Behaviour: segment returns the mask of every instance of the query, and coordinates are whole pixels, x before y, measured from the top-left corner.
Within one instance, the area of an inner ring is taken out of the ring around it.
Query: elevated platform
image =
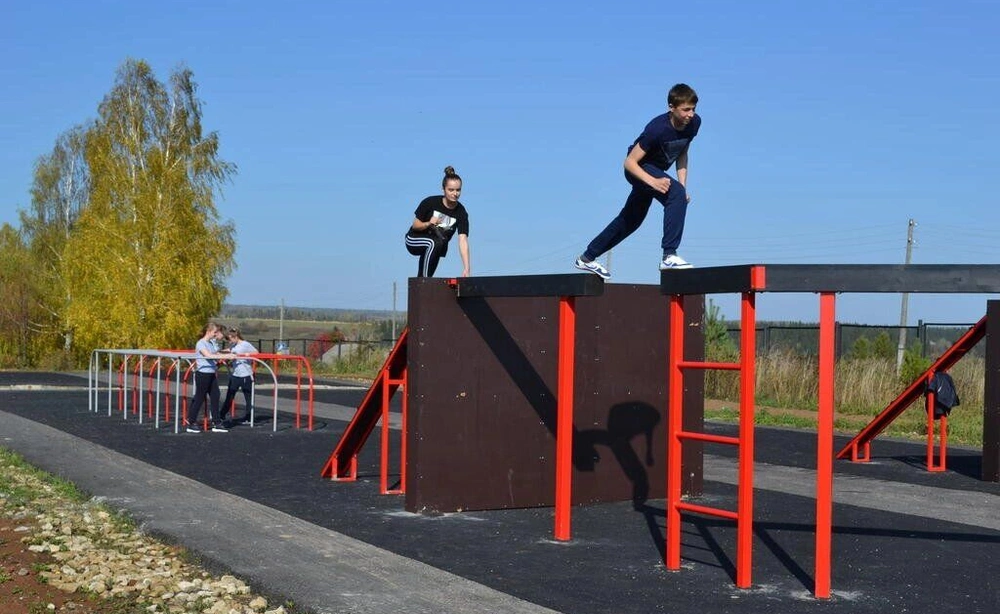
[[[1000,294],[1000,264],[875,265],[839,264],[806,265],[772,264],[746,264],[740,265],[673,270],[661,272],[661,291],[666,295],[682,296],[726,293],[795,292],[817,293],[832,301],[835,294],[854,293],[996,294]],[[1000,370],[994,366],[1000,365],[1000,301],[988,300],[985,330],[987,367],[984,396],[983,463],[982,480],[1000,482]],[[834,325],[832,316],[828,325]]]
[[[960,293],[971,294],[1000,293],[1000,265],[961,264],[947,265],[880,265],[828,264],[818,265],[749,264],[741,265],[674,270],[661,272],[661,288],[664,294],[684,295],[752,292],[775,292],[896,293]]]

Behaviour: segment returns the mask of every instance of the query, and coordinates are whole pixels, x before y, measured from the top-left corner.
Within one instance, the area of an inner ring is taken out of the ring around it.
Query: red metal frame
[[[153,373],[161,366],[161,358],[156,358],[151,365],[147,377],[147,418],[152,419],[154,416],[154,400],[157,393],[153,386],[155,380]]]
[[[387,358],[357,409],[354,416],[321,471],[321,476],[338,481],[355,481],[357,477],[357,456],[381,417],[383,424],[383,429],[387,428],[389,403],[396,390],[407,382],[407,356],[408,328],[404,328]],[[401,478],[398,493],[405,493],[406,437],[408,403],[404,395],[401,441]],[[387,476],[388,454],[387,434],[383,432],[382,475]],[[383,495],[387,493],[387,477],[382,484]]]
[[[683,295],[669,295],[668,394],[668,445],[667,520],[665,562],[667,569],[675,570],[680,568],[680,511],[686,511],[712,515],[737,521],[737,587],[746,588],[750,581],[750,529],[752,520],[753,400],[755,336],[753,290],[766,291],[764,266],[755,266],[751,268],[750,292],[744,293],[741,317],[741,355],[739,365],[683,360]],[[835,390],[835,291],[820,291],[819,371],[818,376],[816,504],[814,594],[818,598],[830,598],[833,491],[833,433]],[[741,391],[740,408],[740,437],[732,438],[683,431],[681,414],[683,372],[685,368],[740,370]],[[740,458],[738,508],[736,512],[681,502],[681,444],[683,439],[740,445]],[[950,368],[986,334],[986,316],[972,327],[923,374],[837,454],[837,458],[865,461],[870,459],[870,442],[893,420],[925,391],[929,378]],[[939,462],[934,463],[934,394],[927,394],[927,462],[929,471],[944,471],[946,465],[947,417],[942,415],[939,430]],[[745,523],[746,531],[741,531],[741,523]]]
[[[966,332],[923,373],[850,441],[837,455],[838,459],[849,459],[856,462],[864,462],[870,460],[870,443],[894,420],[925,392],[926,383],[936,372],[946,372],[980,341],[986,334],[986,315]],[[929,459],[928,470],[935,471],[932,464]],[[933,430],[930,424],[928,430]]]
[[[117,376],[119,389],[118,392],[118,411],[122,412],[123,416],[125,416],[126,407],[125,402],[125,373],[127,366],[128,358],[127,356],[123,358],[117,370]]]
[[[165,397],[164,400],[165,412],[164,417],[165,421],[169,423],[171,420],[170,416],[171,408],[171,395],[170,388],[168,385],[164,392]],[[175,360],[170,364],[164,377],[164,381],[170,381],[171,375],[178,366],[179,362]]]
[[[755,337],[756,321],[755,296],[753,292],[742,293],[741,310],[741,333],[740,362],[726,363],[684,360],[683,353],[685,331],[683,297],[675,294],[669,297],[667,459],[667,529],[665,566],[672,571],[680,568],[680,523],[682,511],[703,514],[736,521],[737,528],[736,586],[747,589],[751,584],[752,542],[753,484],[756,341]],[[740,370],[740,413],[738,437],[729,437],[684,430],[682,415],[683,393],[683,369],[696,369]],[[690,440],[738,446],[738,464],[737,507],[735,511],[681,502],[682,487],[682,444],[684,440]],[[763,284],[763,270],[755,278],[759,284]]]
[[[140,397],[139,384],[133,387],[132,394],[132,415],[139,415],[139,403]],[[142,362],[142,358],[141,356],[137,358],[134,368],[133,366],[133,378],[137,383],[141,381]]]
[[[754,429],[756,361],[756,316],[755,295],[752,291],[741,294],[740,363],[726,363],[690,361],[683,360],[684,311],[682,295],[669,296],[668,395],[668,454],[666,567],[674,571],[680,568],[680,512],[692,512],[734,520],[737,526],[736,584],[740,589],[751,586],[752,560]],[[833,428],[835,389],[835,292],[820,292],[820,299],[816,504],[814,595],[818,598],[830,598],[830,589],[833,488]],[[740,370],[740,413],[738,438],[684,431],[681,416],[683,373],[685,368]],[[681,502],[681,446],[683,439],[738,446],[739,461],[736,511]],[[764,267],[755,267],[751,272],[751,288],[764,289]]]
[[[314,381],[311,366],[305,356],[286,354],[258,353],[251,356],[263,360],[271,360],[276,381],[279,374],[281,361],[295,361],[297,365],[296,384],[295,428],[301,428],[301,409],[302,371],[304,366],[308,379],[307,429],[311,431],[314,426]]]

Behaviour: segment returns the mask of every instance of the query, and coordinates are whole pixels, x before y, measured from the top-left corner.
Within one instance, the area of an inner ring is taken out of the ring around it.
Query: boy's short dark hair
[[[669,90],[668,97],[668,106],[675,107],[684,104],[689,104],[696,105],[698,101],[697,93],[689,85],[682,83],[677,83]]]

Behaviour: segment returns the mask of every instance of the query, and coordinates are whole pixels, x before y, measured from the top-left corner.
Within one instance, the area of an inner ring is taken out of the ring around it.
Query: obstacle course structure
[[[118,409],[124,419],[128,418],[130,412],[137,417],[140,424],[148,417],[158,429],[161,424],[161,397],[167,402],[162,405],[163,418],[169,423],[171,414],[170,399],[173,399],[174,432],[180,432],[186,411],[188,380],[199,354],[188,350],[124,349],[94,349],[91,354],[88,370],[88,410],[95,413],[99,411],[102,372],[106,372],[107,414],[112,416],[112,394],[117,378],[118,396]],[[260,354],[241,354],[232,356],[249,361],[270,375],[273,393],[271,415],[272,430],[277,430],[278,418],[278,363],[282,361],[294,361],[298,366],[295,389],[294,428],[302,427],[302,373],[304,368],[307,374],[308,396],[306,423],[310,431],[314,425],[314,387],[311,369],[305,357],[292,355]],[[250,425],[254,426],[256,412],[252,409]],[[128,402],[131,396],[132,402],[131,409]],[[107,364],[106,370],[101,366]]]
[[[595,275],[578,274],[447,280],[419,278],[410,279],[406,359],[405,504],[408,511],[435,513],[463,510],[535,507],[626,500],[639,504],[666,492],[661,476],[665,470],[665,442],[667,302],[655,286],[623,285],[605,286]],[[380,415],[379,408],[363,403],[322,472],[327,478],[351,479],[350,465]],[[686,302],[689,308],[689,352],[699,357],[703,351],[701,329],[704,301],[694,296]],[[682,395],[687,421],[700,424],[703,414],[702,380],[692,378]],[[699,448],[685,450],[684,493],[700,494],[702,461]],[[569,537],[568,520],[557,511],[556,539]]]
[[[675,390],[682,379],[683,369],[730,368],[752,374],[756,346],[745,333],[754,329],[756,320],[755,294],[765,292],[815,293],[820,295],[819,367],[814,593],[818,598],[830,597],[834,380],[835,296],[839,293],[1000,293],[1000,265],[767,265],[759,264],[670,271],[661,274],[661,290],[670,297],[671,331],[680,330],[683,316],[682,299],[687,296],[739,292],[743,298],[741,327],[744,334],[739,365],[708,365],[685,359],[681,349],[670,348],[670,387]],[[753,477],[753,383],[745,382],[741,389],[741,435],[737,444],[741,446],[739,477],[740,495],[736,512],[691,506],[681,501],[679,493],[672,489],[668,492],[666,566],[672,570],[680,569],[680,511],[697,512],[733,519],[737,521],[737,587],[751,586],[752,489]],[[1000,470],[1000,371],[994,366],[1000,366],[1000,301],[988,301],[986,324],[987,346],[986,389],[984,413],[983,479],[997,481]],[[672,419],[668,439],[668,455],[675,456],[685,439],[697,439],[696,431],[679,418]],[[668,466],[675,481],[678,467]]]
[[[568,539],[568,523],[560,530],[560,506],[631,499],[637,507],[649,498],[666,498],[667,528],[665,566],[672,570],[680,569],[681,513],[708,514],[737,522],[736,586],[751,586],[753,515],[754,408],[756,294],[767,291],[819,294],[819,357],[814,594],[821,599],[830,597],[832,514],[835,306],[837,293],[1000,293],[1000,265],[744,265],[662,272],[660,287],[607,285],[600,297],[567,279],[513,278],[475,278],[447,281],[424,278],[410,279],[405,378],[403,477],[407,511],[427,513],[556,505],[556,539]],[[741,353],[738,363],[704,362],[704,294],[741,293]],[[987,368],[983,456],[984,479],[993,479],[1000,462],[1000,369],[990,369],[1000,363],[1000,301],[988,301],[986,324]],[[683,496],[701,494],[703,448],[707,443],[739,446],[737,510],[721,510],[683,500]],[[738,437],[714,436],[703,432],[704,378],[706,368],[740,371],[740,426]],[[372,403],[366,420],[364,437],[346,434],[354,442],[343,458],[330,458],[323,474],[338,478],[335,468],[349,466],[379,417],[387,419],[387,395],[377,416]],[[571,459],[569,478],[560,469],[560,453]]]

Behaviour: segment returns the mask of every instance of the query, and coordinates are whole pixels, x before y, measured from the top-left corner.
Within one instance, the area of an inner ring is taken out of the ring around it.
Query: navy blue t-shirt
[[[698,133],[701,123],[701,117],[695,114],[686,127],[680,131],[676,130],[670,122],[670,113],[668,112],[652,119],[646,126],[641,134],[629,148],[629,152],[635,144],[639,144],[646,153],[640,164],[651,164],[665,171],[686,151],[690,143]]]

